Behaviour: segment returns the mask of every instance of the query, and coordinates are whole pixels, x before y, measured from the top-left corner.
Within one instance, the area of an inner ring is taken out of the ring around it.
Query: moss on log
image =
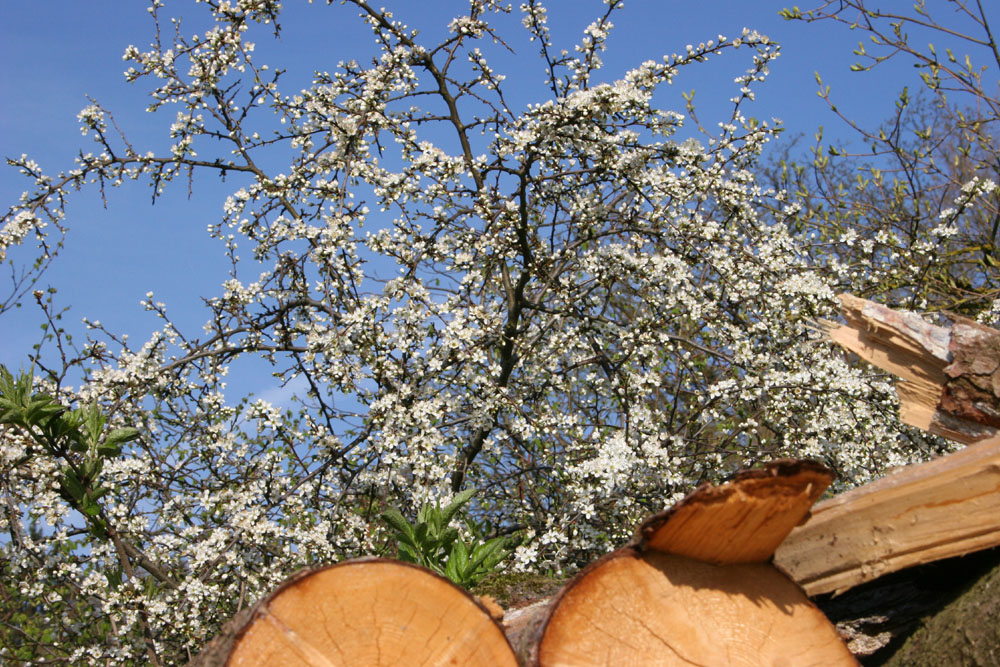
[[[893,667],[942,667],[950,665],[972,665],[981,666],[1000,665],[1000,558],[995,558],[996,564],[957,597],[939,611],[924,618],[919,627],[908,637],[900,648],[883,664]]]

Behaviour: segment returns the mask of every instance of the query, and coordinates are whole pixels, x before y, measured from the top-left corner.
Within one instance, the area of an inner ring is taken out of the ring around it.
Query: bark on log
[[[304,665],[313,667],[423,664],[446,665],[518,665],[500,625],[480,603],[451,582],[423,568],[391,560],[366,558],[303,571],[294,575],[252,608],[236,616],[191,664],[206,667],[251,665],[257,667]]]
[[[919,628],[907,637],[903,643],[884,664],[890,667],[938,667],[942,665],[1000,665],[1000,563],[994,557],[996,564],[970,586],[937,612],[921,619]]]
[[[842,595],[821,595],[813,600],[837,627],[848,646],[864,665],[915,665],[913,654],[903,648],[907,644],[922,646],[925,653],[934,658],[923,662],[929,665],[977,664],[999,664],[995,661],[975,662],[964,652],[972,645],[1000,647],[1000,598],[997,594],[1000,584],[1000,547],[968,555],[934,562],[894,573],[854,588]],[[954,617],[956,609],[970,610],[955,627],[937,619]]]
[[[806,523],[794,530],[775,552],[775,563],[811,595],[843,590],[901,569],[1000,545],[1000,441],[998,437],[924,463],[904,467],[881,479],[819,503]]]
[[[520,618],[512,642],[528,665],[720,665],[741,664],[856,665],[833,626],[796,585],[769,563],[774,548],[807,513],[811,505],[833,479],[829,471],[814,462],[778,461],[760,471],[745,472],[720,487],[703,485],[673,508],[643,523],[634,542],[585,568],[554,598]]]

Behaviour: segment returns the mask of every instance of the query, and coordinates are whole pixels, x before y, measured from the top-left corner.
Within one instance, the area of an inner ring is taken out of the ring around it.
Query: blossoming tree
[[[110,111],[96,102],[79,113],[84,129],[100,146],[63,174],[46,175],[27,157],[15,161],[35,185],[2,219],[0,254],[35,241],[38,251],[13,286],[8,304],[27,300],[68,227],[62,208],[75,190],[147,181],[156,193],[216,174],[228,175],[234,191],[207,230],[229,254],[230,278],[209,298],[203,331],[183,331],[151,293],[144,307],[163,320],[160,331],[138,346],[95,323],[78,344],[53,319],[49,346],[38,353],[34,391],[80,413],[78,428],[105,414],[89,447],[38,447],[40,436],[8,419],[0,444],[4,585],[9,613],[30,618],[43,599],[46,622],[19,622],[6,656],[170,663],[185,660],[230,616],[302,564],[388,550],[378,514],[475,489],[473,531],[524,536],[511,567],[542,572],[572,569],[624,540],[639,518],[705,481],[761,460],[790,455],[821,459],[851,485],[941,446],[914,434],[900,440],[890,383],[851,366],[809,331],[810,318],[835,315],[837,289],[877,284],[897,268],[811,263],[808,234],[795,234],[800,205],[784,192],[760,186],[755,176],[761,151],[780,128],[748,117],[747,108],[779,47],[755,31],[709,41],[637,66],[616,82],[601,79],[601,55],[620,1],[610,0],[571,52],[554,43],[541,1],[521,5],[522,35],[496,32],[509,10],[493,0],[472,0],[439,43],[427,43],[389,12],[359,0],[344,2],[375,35],[382,54],[368,65],[346,61],[294,94],[283,90],[279,73],[254,58],[252,39],[268,39],[281,30],[280,4],[274,0],[202,2],[212,27],[195,35],[166,22],[164,2],[152,0],[157,36],[150,50],[128,47],[129,81],[152,82],[149,110],[176,109],[168,153],[147,152],[119,132]],[[660,108],[663,89],[707,59],[728,53],[746,62],[733,90],[732,111],[713,131],[693,131],[685,113]],[[547,95],[522,112],[508,104],[509,84],[490,64],[490,54],[525,36],[537,46]],[[278,380],[304,386],[289,410],[225,390],[230,367],[265,365]],[[52,314],[44,293],[34,292],[40,308]]]
[[[936,311],[948,310],[995,326],[1000,319],[1000,193],[994,186],[1000,154],[996,137],[1000,123],[1000,97],[995,86],[1000,72],[1000,50],[994,37],[998,15],[994,4],[970,1],[918,3],[912,8],[874,8],[863,0],[849,0],[839,3],[824,2],[810,11],[783,10],[786,19],[832,29],[838,26],[858,31],[861,37],[851,69],[860,78],[873,70],[903,65],[920,75],[902,83],[894,107],[886,110],[887,120],[875,128],[865,126],[836,106],[847,92],[820,84],[820,94],[850,131],[848,140],[829,141],[819,134],[807,160],[791,154],[772,171],[774,186],[799,193],[802,210],[796,223],[805,232],[830,241],[820,253],[865,271],[872,264],[894,264],[897,268],[883,283],[870,283],[867,289],[907,308]]]

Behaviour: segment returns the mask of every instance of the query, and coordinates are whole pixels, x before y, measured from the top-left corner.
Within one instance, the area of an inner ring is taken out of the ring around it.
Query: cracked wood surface
[[[517,662],[501,627],[477,601],[449,581],[425,569],[396,561],[366,558],[301,572],[293,576],[241,618],[217,647],[209,647],[195,662],[206,667],[218,665],[266,667],[291,666],[326,667],[330,666],[451,665],[516,666]]]
[[[857,664],[830,622],[806,597],[801,589],[766,562],[719,566],[653,550],[643,553],[636,547],[626,547],[591,565],[560,594],[529,663],[541,665],[697,665],[708,666],[754,664],[835,666]]]

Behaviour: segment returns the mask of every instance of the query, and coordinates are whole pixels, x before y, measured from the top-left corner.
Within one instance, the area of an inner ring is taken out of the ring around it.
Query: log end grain
[[[593,564],[568,585],[555,601],[530,661],[540,665],[714,665],[747,664],[836,666],[857,664],[835,629],[794,583],[765,562],[718,566],[671,554],[626,547]]]
[[[291,666],[438,664],[443,665],[517,665],[516,659],[500,625],[480,603],[450,581],[422,568],[392,560],[365,558],[297,573],[251,609],[248,619],[231,635],[230,646],[215,652],[226,657],[223,662],[200,662],[209,667],[216,665],[268,667]]]

